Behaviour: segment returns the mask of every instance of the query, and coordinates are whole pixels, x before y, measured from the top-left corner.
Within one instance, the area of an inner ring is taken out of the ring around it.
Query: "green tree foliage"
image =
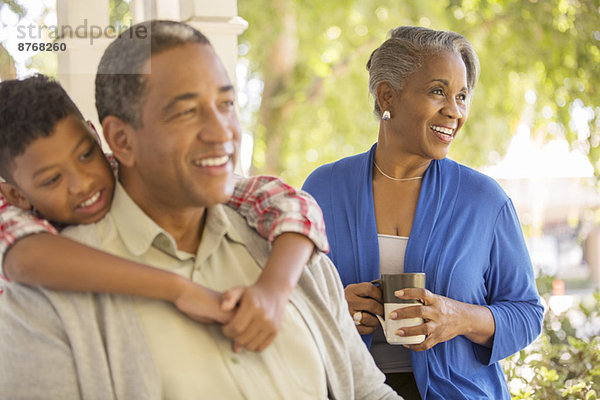
[[[45,52],[41,51],[28,58],[25,62],[27,70],[32,70],[50,76],[56,76],[57,70],[57,57],[55,52]],[[4,80],[17,78],[17,71],[14,58],[4,46],[5,42],[0,45],[0,79]],[[23,1],[0,1],[0,9],[6,7],[21,20],[28,15],[30,5]],[[55,10],[51,7],[44,7],[40,15],[34,16],[39,24],[43,26],[43,22],[48,13]],[[41,40],[43,42],[47,41],[43,38],[35,37],[22,39],[25,42],[29,42]],[[0,30],[8,29],[4,22],[0,20]],[[2,39],[5,41],[9,38],[5,35]]]
[[[248,51],[243,55],[252,75],[264,82],[260,108],[249,121],[246,128],[255,134],[254,171],[281,175],[293,184],[300,185],[309,172],[323,163],[366,150],[377,138],[378,124],[372,113],[373,99],[369,98],[365,65],[371,52],[385,39],[389,30],[399,25],[417,25],[454,30],[466,36],[476,48],[481,60],[482,72],[472,105],[469,120],[453,145],[450,157],[477,168],[496,161],[504,152],[519,123],[526,122],[538,139],[565,138],[588,154],[598,172],[600,153],[600,94],[596,86],[600,73],[600,0],[412,0],[383,2],[379,0],[340,0],[333,2],[313,0],[245,0],[239,2],[239,14],[249,21],[249,27],[239,41]],[[571,111],[577,107],[588,116],[587,129],[578,131],[571,120]],[[536,101],[527,103],[524,96],[529,91],[535,94]]]
[[[109,17],[110,25],[119,28],[119,31],[123,30],[130,25],[132,19],[129,4],[130,0],[109,0]],[[58,63],[56,53],[52,52],[39,52],[27,60],[26,67],[29,70],[35,70],[41,73],[51,76],[56,76],[58,67]],[[3,80],[17,78],[14,58],[1,43],[0,46],[0,79]],[[22,1],[8,0],[4,1],[0,0],[0,9],[6,7],[20,19],[24,18],[28,13],[28,7],[26,2]],[[37,18],[41,26],[48,13],[56,11],[54,9],[46,7],[41,14]],[[2,20],[0,22],[0,31],[7,28]]]
[[[131,0],[109,0],[109,22],[111,26],[118,26],[123,28],[123,30],[131,25],[132,18],[129,4]]]
[[[16,78],[16,72],[14,60],[10,54],[1,43],[0,46],[0,80],[12,79]],[[22,17],[25,15],[26,11],[22,5],[15,1],[0,1],[0,10],[3,7],[7,7],[14,13],[20,17]],[[0,20],[0,30],[6,29],[4,23]]]

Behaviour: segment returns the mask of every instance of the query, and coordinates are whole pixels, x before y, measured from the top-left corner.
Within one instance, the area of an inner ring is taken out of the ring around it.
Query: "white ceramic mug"
[[[398,298],[394,295],[395,291],[406,288],[425,288],[425,273],[401,273],[399,274],[382,274],[380,279],[371,282],[381,288],[383,295],[384,313],[385,319],[378,315],[377,316],[381,324],[387,342],[392,345],[401,344],[419,344],[425,340],[425,335],[409,336],[400,336],[396,335],[396,331],[401,328],[417,326],[424,323],[423,318],[412,318],[397,320],[393,320],[389,318],[390,313],[400,308],[413,306],[421,303],[417,300],[412,299],[406,300]]]

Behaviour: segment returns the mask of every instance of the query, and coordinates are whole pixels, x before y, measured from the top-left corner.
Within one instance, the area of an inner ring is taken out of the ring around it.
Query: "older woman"
[[[398,27],[391,32],[391,37],[373,52],[367,65],[370,91],[375,100],[375,113],[380,119],[378,142],[368,151],[318,168],[307,179],[303,188],[313,195],[323,210],[331,249],[330,256],[338,269],[344,285],[350,312],[378,365],[386,374],[388,383],[407,398],[440,399],[511,399],[499,361],[526,346],[540,333],[543,311],[536,288],[531,263],[512,202],[493,179],[444,157],[467,119],[471,98],[479,73],[478,58],[471,44],[460,34],[417,27]],[[399,298],[420,300],[422,305],[400,309],[387,318],[423,317],[424,324],[397,331],[400,336],[427,335],[423,343],[404,347],[387,344],[374,316],[383,314],[380,290],[369,282],[384,273],[426,272],[426,289],[405,289]]]

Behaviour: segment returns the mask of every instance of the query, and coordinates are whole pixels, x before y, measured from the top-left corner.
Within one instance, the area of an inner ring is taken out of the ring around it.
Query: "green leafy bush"
[[[528,347],[503,361],[503,365],[511,393],[514,399],[584,399],[588,400],[600,398],[600,329],[600,293],[596,291],[591,295],[583,297],[566,310],[553,310],[553,306],[547,308],[540,337]],[[550,287],[552,278],[544,277],[538,279],[538,288],[546,304],[551,304]]]

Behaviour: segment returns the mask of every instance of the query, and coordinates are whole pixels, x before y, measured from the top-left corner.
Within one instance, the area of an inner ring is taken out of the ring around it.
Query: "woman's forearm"
[[[462,303],[462,313],[465,333],[463,333],[464,336],[473,342],[486,347],[492,347],[493,339],[495,332],[495,321],[492,313],[488,307],[477,305]]]

